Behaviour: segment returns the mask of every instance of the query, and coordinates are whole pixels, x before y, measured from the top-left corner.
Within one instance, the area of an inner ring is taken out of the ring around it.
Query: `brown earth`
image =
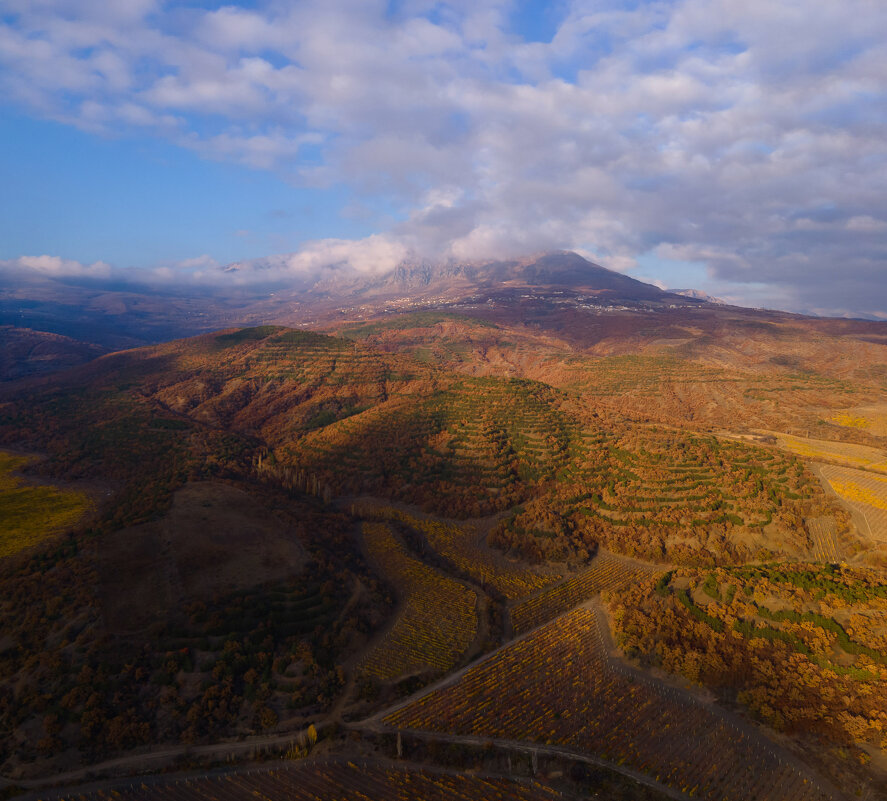
[[[105,535],[99,545],[102,609],[108,628],[118,632],[133,632],[164,618],[185,601],[210,599],[214,596],[296,576],[304,567],[306,555],[294,532],[288,532],[280,521],[243,490],[218,482],[190,483],[176,492],[171,511],[160,520]]]

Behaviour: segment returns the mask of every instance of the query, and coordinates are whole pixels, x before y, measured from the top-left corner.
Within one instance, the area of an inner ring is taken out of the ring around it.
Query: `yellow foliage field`
[[[60,489],[54,486],[29,484],[14,473],[30,461],[28,457],[20,456],[0,450],[0,557],[6,557],[37,544],[48,537],[73,525],[80,519],[89,507],[89,500],[83,493]]]
[[[801,437],[772,431],[761,431],[777,439],[780,447],[799,456],[811,459],[835,462],[851,467],[887,472],[887,454],[882,450],[869,446]]]

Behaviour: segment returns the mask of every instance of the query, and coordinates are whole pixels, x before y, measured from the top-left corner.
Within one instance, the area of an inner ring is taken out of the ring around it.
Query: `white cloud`
[[[666,3],[572,0],[551,43],[526,43],[507,28],[511,4],[494,0],[401,3],[393,13],[382,0],[320,0],[207,10],[145,0],[105,3],[98,0],[9,0],[0,33],[0,91],[42,114],[96,131],[147,130],[210,157],[275,171],[306,185],[346,185],[365,203],[400,209],[401,223],[358,244],[329,239],[309,244],[286,270],[315,269],[323,260],[356,262],[373,271],[411,251],[462,257],[486,257],[551,247],[584,249],[609,266],[631,270],[638,256],[658,247],[678,258],[705,262],[715,278],[749,286],[749,298],[766,291],[810,308],[887,306],[884,255],[875,241],[887,225],[885,114],[887,4],[864,0],[676,0]]]
[[[12,260],[0,261],[0,266],[7,270],[23,272],[31,272],[54,278],[68,277],[108,278],[111,273],[111,265],[100,261],[89,264],[84,264],[75,260],[63,259],[56,256],[42,255],[40,256],[23,256]]]
[[[267,275],[272,274],[279,277],[289,274],[302,277],[315,276],[328,269],[352,270],[366,274],[376,274],[390,271],[411,254],[408,247],[394,238],[384,235],[373,235],[361,240],[322,239],[307,243],[299,252],[236,265],[242,274],[258,267]]]

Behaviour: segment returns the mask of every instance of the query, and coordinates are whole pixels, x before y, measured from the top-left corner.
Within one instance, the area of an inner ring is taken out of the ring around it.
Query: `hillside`
[[[58,371],[84,363],[104,353],[104,348],[55,334],[10,326],[0,326],[0,382],[14,380]]]

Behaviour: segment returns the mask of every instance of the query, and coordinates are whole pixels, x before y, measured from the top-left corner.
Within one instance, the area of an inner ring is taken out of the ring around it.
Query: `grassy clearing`
[[[88,497],[82,493],[45,485],[29,485],[14,473],[28,463],[28,458],[0,451],[0,557],[6,557],[37,544],[51,535],[72,526],[85,512],[89,505]]]

